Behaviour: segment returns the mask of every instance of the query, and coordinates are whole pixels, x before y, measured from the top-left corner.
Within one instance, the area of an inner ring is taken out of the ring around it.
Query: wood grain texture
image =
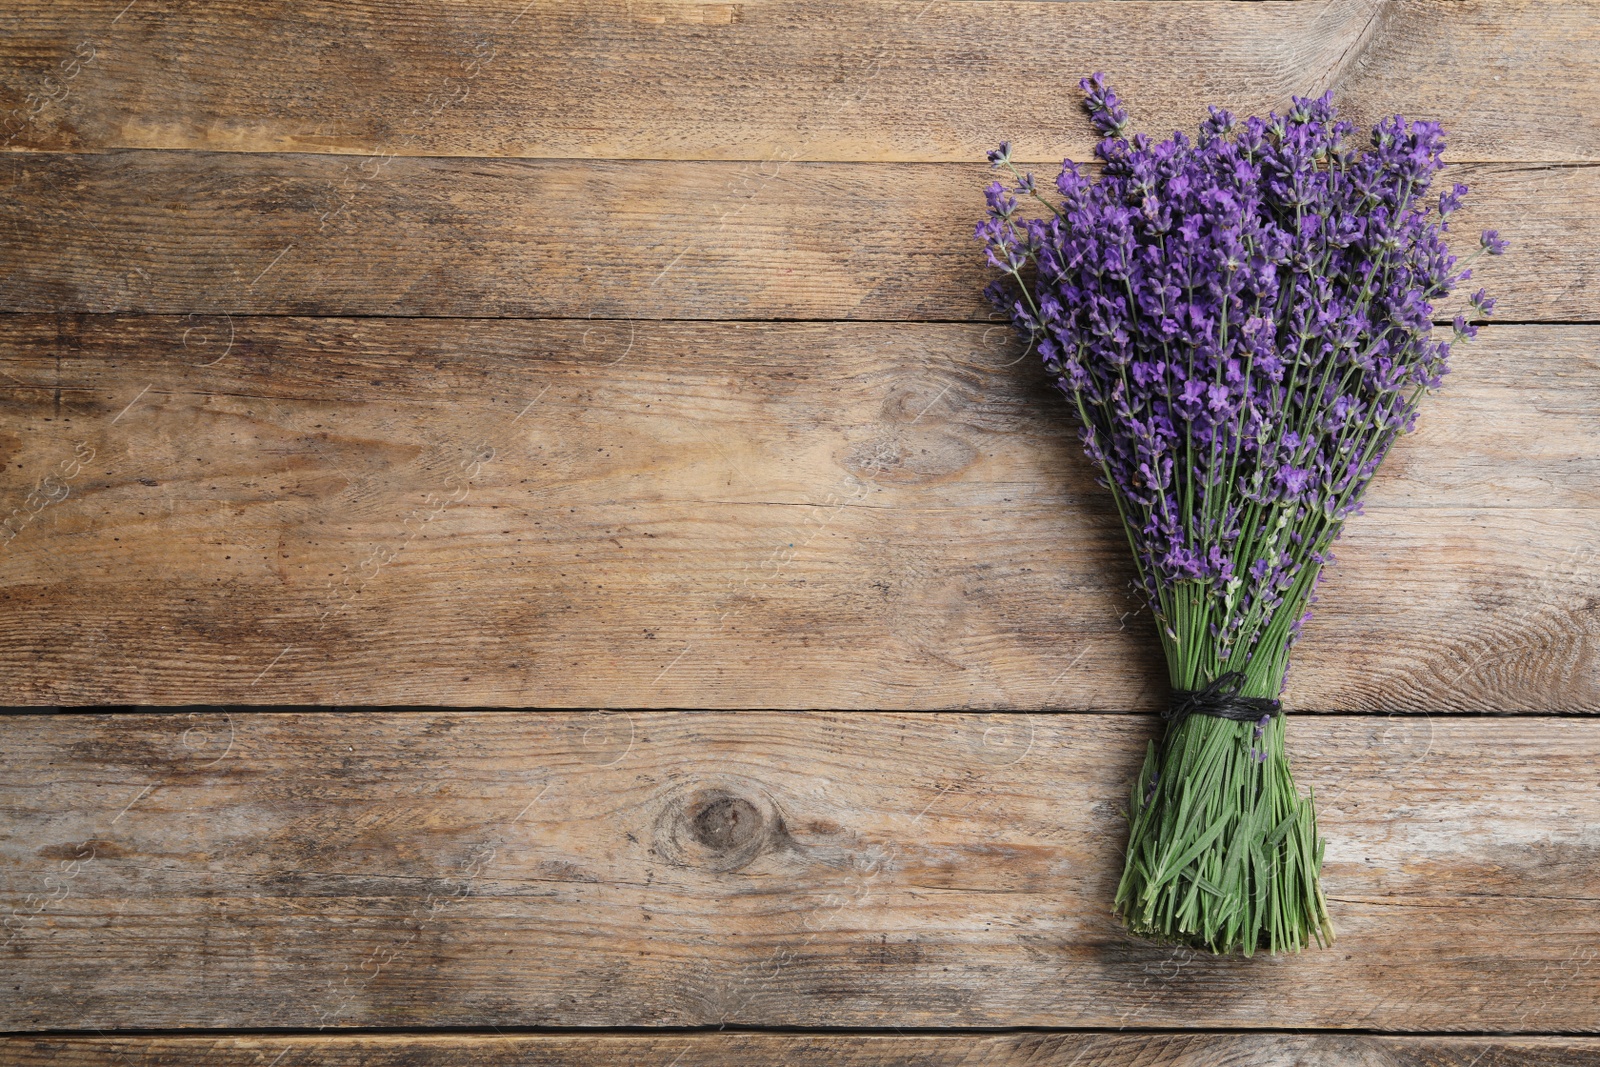
[[[338,703],[649,707],[1152,708],[1165,697],[1158,648],[1134,599],[1126,545],[1059,404],[1012,347],[986,348],[984,327],[959,325],[607,323],[484,320],[22,317],[0,320],[0,455],[7,516],[0,528],[0,647],[5,701],[20,703]],[[1600,708],[1596,328],[1494,327],[1468,348],[1416,434],[1399,445],[1347,538],[1291,677],[1291,707],[1330,710],[1593,710]]]
[[[1580,1037],[1418,1037],[1340,1034],[1160,1033],[1062,1033],[911,1035],[721,1033],[713,1034],[335,1036],[0,1038],[0,1056],[15,1067],[242,1067],[323,1065],[329,1067],[608,1067],[622,1063],[639,1067],[1046,1067],[1390,1067],[1590,1067],[1600,1063],[1600,1039]]]
[[[785,0],[725,3],[438,0],[406,5],[275,0],[174,6],[107,0],[72,5],[17,0],[0,51],[7,139],[13,147],[74,149],[120,147],[480,156],[923,161],[973,160],[1006,136],[1031,160],[1088,155],[1091,135],[1070,85],[1096,68],[1111,73],[1147,129],[1190,126],[1211,102],[1245,114],[1286,106],[1289,94],[1332,89],[1353,118],[1364,122],[1393,113],[1440,120],[1452,131],[1458,159],[1600,161],[1600,8],[1590,2],[1519,0],[1291,3],[1002,3]]]
[[[1301,785],[1315,788],[1328,845],[1324,874],[1339,944],[1291,958],[1220,959],[1129,940],[1108,914],[1125,830],[1120,807],[1153,723],[1128,716],[857,713],[425,713],[190,714],[11,718],[0,778],[7,986],[0,1021],[5,1029],[418,1026],[872,1026],[1322,1028],[1529,1032],[1600,1028],[1600,721],[1581,719],[1314,717],[1294,721],[1290,742]]]
[[[1600,1],[1317,0],[1300,3],[576,0],[13,1],[0,16],[0,314],[0,388],[0,702],[542,706],[595,711],[9,716],[0,764],[0,1030],[72,1032],[0,1038],[3,1064],[650,1064],[1469,1067],[1600,1064],[1600,1038],[1524,1035],[1600,1032],[1600,719],[1433,713],[1600,712],[1600,324],[1600,290]],[[1297,716],[1290,740],[1301,783],[1318,791],[1338,946],[1292,959],[1220,960],[1128,940],[1107,913],[1123,847],[1122,800],[1154,721],[1130,714],[916,714],[919,709],[1151,711],[1166,688],[1148,617],[1127,592],[1126,547],[1054,397],[977,297],[986,273],[969,238],[990,145],[1005,136],[1044,174],[1092,147],[1072,81],[1105,68],[1151,131],[1191,126],[1208,102],[1257,113],[1325,88],[1362,124],[1396,111],[1444,122],[1472,195],[1457,231],[1495,226],[1515,247],[1477,272],[1515,326],[1488,328],[1379,479],[1298,651],[1287,700]],[[502,1027],[665,1027],[698,1033],[492,1033]],[[873,1033],[716,1033],[723,1027],[873,1029]],[[354,1028],[464,1028],[455,1034],[336,1034]]]
[[[985,165],[937,165],[396,159],[380,162],[311,155],[246,155],[134,151],[105,154],[0,156],[0,224],[11,232],[0,252],[0,310],[744,319],[987,320],[991,313],[980,293],[992,276],[972,235],[990,173]],[[1600,320],[1600,167],[1469,163],[1453,170],[1473,189],[1455,226],[1457,247],[1466,255],[1484,227],[1496,228],[1514,244],[1510,255],[1478,261],[1474,280],[1498,297],[1500,318],[1515,321]],[[1446,322],[1462,303],[1458,299],[1438,309]]]

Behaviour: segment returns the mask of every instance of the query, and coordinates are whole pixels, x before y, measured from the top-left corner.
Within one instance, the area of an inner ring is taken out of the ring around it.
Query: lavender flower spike
[[[1106,137],[1120,137],[1130,120],[1116,93],[1106,85],[1103,74],[1098,72],[1081,80],[1080,87],[1086,95],[1084,106],[1096,128]]]

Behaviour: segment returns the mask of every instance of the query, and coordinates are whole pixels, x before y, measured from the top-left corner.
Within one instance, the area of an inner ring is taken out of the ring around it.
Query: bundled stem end
[[[1275,715],[1265,725],[1193,714],[1172,725],[1160,743],[1150,744],[1142,773],[1133,787],[1129,811],[1130,841],[1115,904],[1116,913],[1134,935],[1226,954],[1297,952],[1313,943],[1329,946],[1334,938],[1319,877],[1325,843],[1318,837],[1313,797],[1298,794],[1284,750],[1284,717]]]

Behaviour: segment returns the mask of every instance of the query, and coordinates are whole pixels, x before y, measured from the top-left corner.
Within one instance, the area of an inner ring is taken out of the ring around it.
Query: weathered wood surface
[[[253,155],[135,151],[104,154],[0,156],[0,212],[11,233],[0,251],[0,310],[754,319],[987,319],[981,289],[993,277],[972,234],[990,173],[986,165],[931,165],[407,159],[368,161],[313,155]],[[1507,257],[1480,260],[1473,279],[1496,295],[1502,320],[1527,321],[1600,320],[1600,167],[1468,163],[1450,175],[1473,188],[1454,227],[1458,252],[1473,251],[1480,229],[1493,226],[1514,243]],[[1438,309],[1446,321],[1461,304],[1458,299]]]
[[[1142,124],[1158,132],[1191,125],[1209,103],[1225,103],[1240,114],[1285,106],[1290,93],[1333,90],[1355,120],[1368,121],[1396,112],[1444,121],[1461,159],[1600,160],[1600,8],[1589,2],[1494,0],[1467,4],[1362,0],[1268,4],[879,2],[875,0],[712,3],[483,0],[415,3],[232,2],[179,6],[111,0],[65,5],[43,0],[16,0],[0,48],[6,140],[15,148],[129,147],[479,156],[926,161],[973,160],[1006,136],[1031,160],[1086,155],[1091,144],[1073,83],[1099,68],[1114,76]]]
[[[1600,720],[1560,716],[1304,715],[1290,735],[1302,781],[1320,795],[1338,947],[1292,959],[1218,960],[1129,941],[1106,913],[1122,847],[1121,801],[1153,722],[1133,716],[653,712],[643,707],[1152,710],[1164,689],[1148,618],[1126,592],[1125,546],[1056,402],[977,297],[986,273],[969,238],[991,144],[1007,136],[1043,175],[1092,146],[1072,82],[1105,68],[1152,132],[1191,126],[1209,102],[1258,113],[1324,88],[1360,123],[1397,111],[1444,122],[1472,195],[1456,229],[1499,228],[1515,249],[1477,272],[1514,326],[1488,329],[1378,480],[1298,652],[1287,700],[1307,711],[1600,712],[1600,325],[1600,295],[1600,3],[1529,0],[1262,3],[428,0],[415,4],[14,0],[0,18],[0,313],[0,382],[0,702],[429,703],[625,708],[607,712],[10,717],[0,766],[0,1028],[73,1030],[78,1036],[0,1038],[0,1062],[187,1064],[688,1063],[1547,1065],[1600,1064],[1599,1039],[1308,1033],[511,1034],[513,1026],[1277,1028],[1600,1032]],[[83,1037],[99,1028],[321,1028],[317,1035]],[[442,1027],[474,1034],[332,1036],[339,1027]]]
[[[17,703],[432,703],[529,706],[1150,709],[1165,697],[1154,634],[1130,593],[1126,545],[1059,404],[1003,334],[975,325],[604,323],[565,321],[20,316],[0,320],[0,443],[7,518],[0,525],[0,699]],[[1291,675],[1290,706],[1322,710],[1595,710],[1600,707],[1600,429],[1595,327],[1491,327],[1459,354],[1456,372],[1373,486],[1367,515],[1354,520]]]
[[[1328,1067],[1587,1067],[1600,1063],[1600,1037],[1475,1037],[1320,1034],[1075,1032],[1059,1033],[908,1035],[732,1033],[577,1035],[417,1035],[195,1037],[0,1038],[0,1056],[15,1067],[245,1067],[324,1065],[328,1067],[612,1067],[621,1063],[638,1067],[1033,1067],[1283,1067],[1289,1064]]]
[[[447,713],[191,714],[11,718],[0,779],[6,986],[0,1028],[30,1028],[733,1025],[848,1026],[1262,1027],[1528,1032],[1600,1029],[1600,720],[1312,716],[1294,722],[1290,741],[1301,784],[1315,788],[1328,845],[1324,876],[1339,944],[1292,958],[1219,959],[1129,940],[1108,913],[1125,830],[1120,807],[1154,724],[1131,716],[854,713]]]

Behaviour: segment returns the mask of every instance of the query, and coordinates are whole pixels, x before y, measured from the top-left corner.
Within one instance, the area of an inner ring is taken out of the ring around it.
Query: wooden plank
[[[728,1033],[662,1034],[260,1036],[238,1037],[16,1037],[0,1039],[0,1053],[15,1067],[202,1067],[324,1066],[329,1067],[540,1067],[630,1064],[639,1067],[675,1067],[737,1065],[788,1067],[1057,1067],[1215,1067],[1278,1067],[1290,1063],[1312,1063],[1322,1067],[1586,1067],[1600,1063],[1600,1039],[1581,1037],[1426,1037],[1342,1034],[1053,1032],[1049,1033],[927,1035]]]
[[[1211,102],[1245,114],[1285,106],[1290,93],[1333,89],[1353,117],[1364,122],[1396,112],[1445,122],[1459,159],[1600,160],[1600,8],[1589,2],[1489,0],[1466,7],[1445,2],[1219,3],[1001,3],[786,0],[746,3],[437,0],[405,5],[241,0],[181,8],[108,0],[69,5],[18,0],[0,51],[7,141],[15,148],[123,147],[475,156],[970,161],[1007,136],[1032,160],[1087,155],[1091,141],[1072,86],[1081,74],[1106,69],[1152,131],[1191,125]]]
[[[424,703],[557,706],[1151,709],[1163,698],[1162,672],[1147,617],[1130,595],[1126,546],[1059,404],[1032,369],[974,325],[605,323],[487,320],[22,317],[0,320],[0,364],[9,386],[0,415],[5,510],[0,568],[2,699],[22,703]],[[1467,350],[1415,436],[1401,443],[1347,539],[1291,678],[1291,707],[1328,710],[1599,709],[1596,328],[1493,327]]]
[[[0,308],[8,310],[752,319],[989,319],[980,289],[992,278],[972,233],[990,173],[986,165],[922,165],[394,159],[382,167],[331,157],[131,152],[100,155],[0,155],[0,182],[11,187],[4,208],[13,238],[0,248]],[[1514,243],[1511,255],[1480,261],[1475,278],[1499,299],[1501,318],[1516,321],[1600,320],[1600,168],[1469,163],[1454,175],[1474,189],[1455,229],[1462,254],[1475,247],[1478,230],[1495,226]],[[1439,309],[1444,321],[1459,307],[1458,301]]]
[[[1154,722],[1128,716],[859,713],[479,713],[28,716],[10,719],[0,784],[7,987],[0,1015],[4,1029],[599,1026],[1020,1027],[1340,1028],[1418,1031],[1582,1031],[1600,1028],[1599,720],[1312,716],[1293,722],[1291,744],[1301,784],[1316,789],[1327,846],[1325,877],[1338,945],[1291,958],[1219,959],[1129,940],[1108,914],[1125,830],[1120,805]]]

